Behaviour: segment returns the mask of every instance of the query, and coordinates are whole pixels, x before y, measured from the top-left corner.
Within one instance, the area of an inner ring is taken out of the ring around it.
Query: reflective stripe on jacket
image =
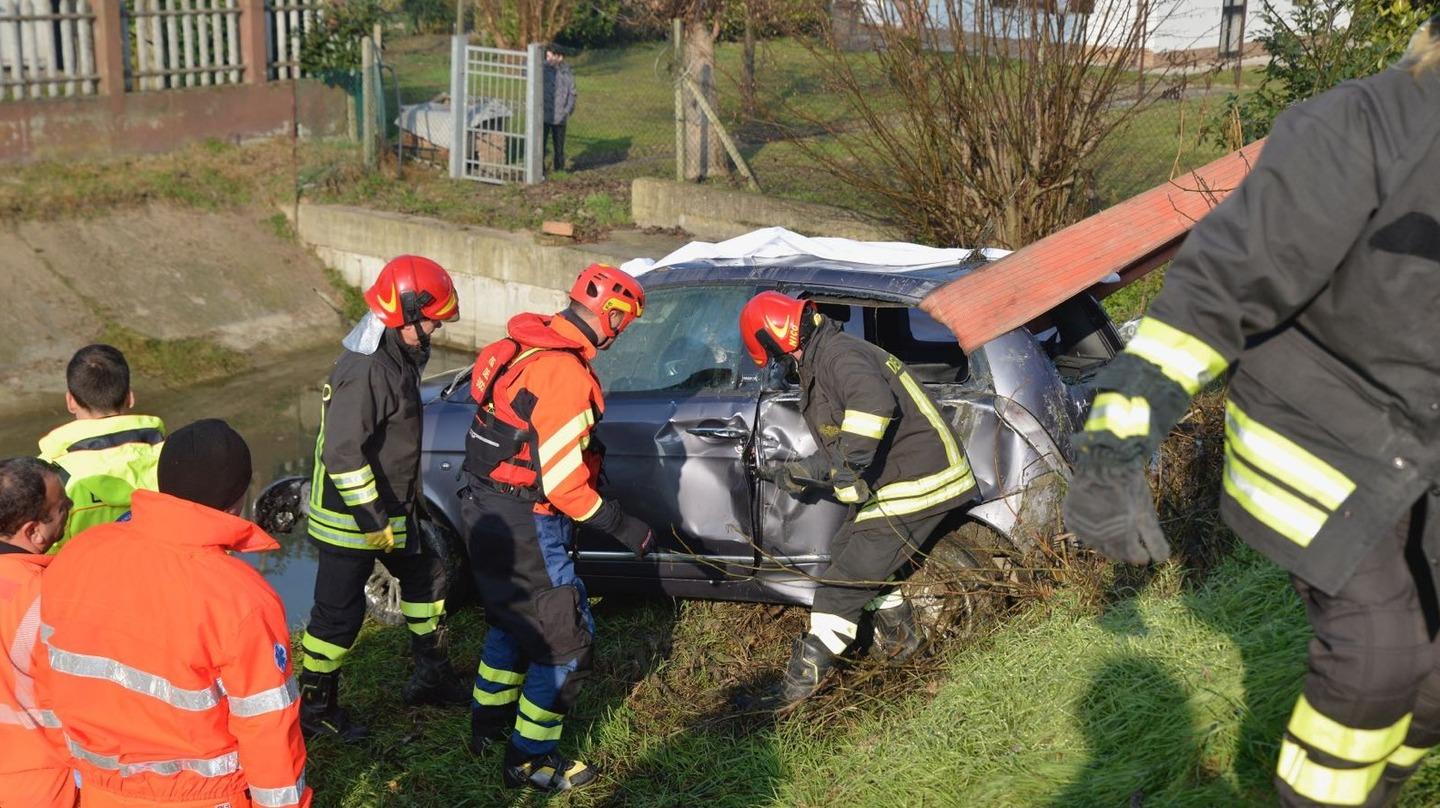
[[[393,332],[387,329],[377,350],[368,356],[346,350],[337,361],[322,394],[321,428],[317,436],[307,532],[311,539],[337,549],[359,553],[380,552],[367,544],[363,534],[379,531],[389,524],[394,532],[395,550],[404,550],[408,543],[408,520],[419,492],[422,410],[419,391],[419,371],[407,357]]]
[[[34,808],[71,807],[74,803],[74,788],[69,759],[56,716],[38,704],[33,676],[34,658],[43,651],[39,638],[42,574],[54,557],[12,551],[0,554],[0,643],[5,657],[0,660],[0,754],[0,806],[21,805]]]
[[[129,509],[132,491],[139,488],[155,491],[158,460],[165,436],[162,419],[147,415],[125,414],[96,419],[78,420],[54,429],[39,441],[40,459],[58,463],[66,473],[65,489],[73,504],[62,541],[94,525],[112,522]]]
[[[308,805],[311,796],[304,782],[305,749],[298,725],[298,698],[291,672],[289,634],[279,597],[253,568],[227,553],[278,549],[278,544],[253,523],[210,508],[157,493],[137,491],[131,521],[100,526],[56,558],[47,573],[40,616],[46,652],[37,668],[42,706],[53,710],[64,726],[69,748],[86,787],[163,802],[228,796],[248,787],[253,805],[271,808]]]
[[[1256,165],[1239,188],[1197,225],[1168,271],[1165,286],[1126,351],[1149,362],[1192,395],[1238,360],[1226,414],[1226,450],[1221,515],[1248,543],[1308,583],[1332,595],[1344,585],[1359,562],[1411,504],[1440,480],[1440,324],[1435,315],[1434,297],[1440,262],[1440,73],[1420,77],[1394,69],[1339,87],[1280,116]],[[1122,419],[1108,419],[1110,431],[1127,431]]]
[[[868,483],[872,496],[864,502],[843,482],[835,488],[836,499],[858,505],[855,521],[886,517],[900,517],[959,505],[976,494],[976,484],[961,444],[931,398],[898,359],[882,349],[843,332],[828,319],[818,326],[807,342],[799,368],[802,395],[801,408],[808,427],[835,470],[845,470]]]

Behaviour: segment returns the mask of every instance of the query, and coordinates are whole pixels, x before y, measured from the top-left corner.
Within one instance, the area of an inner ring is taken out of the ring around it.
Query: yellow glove
[[[392,526],[387,525],[383,530],[364,534],[366,542],[370,547],[382,550],[387,553],[393,550],[395,544]]]

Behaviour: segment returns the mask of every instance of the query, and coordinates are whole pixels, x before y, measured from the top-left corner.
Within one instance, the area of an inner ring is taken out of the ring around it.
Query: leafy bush
[[[1319,94],[1347,80],[1371,75],[1395,62],[1402,55],[1411,36],[1422,22],[1440,9],[1440,0],[1297,0],[1287,19],[1268,3],[1261,2],[1259,14],[1265,29],[1258,38],[1272,56],[1260,88],[1250,96],[1230,95],[1217,118],[1208,122],[1209,133],[1219,142],[1234,149],[1267,135],[1277,115],[1294,103]]]
[[[388,17],[388,12],[382,0],[332,0],[325,5],[320,24],[308,30],[301,44],[301,68],[310,73],[356,70],[361,67],[361,52],[358,42],[362,38],[370,35],[376,23],[384,22]]]

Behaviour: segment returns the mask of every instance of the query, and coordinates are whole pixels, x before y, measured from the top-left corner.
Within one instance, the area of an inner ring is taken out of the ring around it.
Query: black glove
[[[795,461],[763,467],[757,470],[757,476],[773,483],[782,490],[794,494],[798,494],[812,488],[830,487],[829,479],[829,465],[823,456],[817,453]]]
[[[1063,505],[1065,523],[1079,541],[1112,560],[1139,565],[1163,562],[1170,556],[1170,547],[1160,527],[1145,472],[1144,460],[1137,459],[1122,463],[1086,463],[1076,469]]]
[[[642,521],[624,513],[613,500],[605,500],[594,516],[583,524],[610,535],[633,552],[637,559],[642,559],[654,548],[654,532]]]

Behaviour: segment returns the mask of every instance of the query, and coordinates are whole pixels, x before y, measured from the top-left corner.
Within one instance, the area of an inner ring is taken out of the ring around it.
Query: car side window
[[[965,381],[969,374],[967,358],[950,329],[918,308],[902,307],[881,307],[873,310],[875,326],[872,341],[903,361],[920,381],[932,383],[952,383]]]
[[[647,290],[644,313],[605,351],[600,352],[592,363],[606,393],[689,392],[734,390],[758,383],[756,370],[745,352],[738,326],[739,311],[754,293],[751,286],[695,286]]]

